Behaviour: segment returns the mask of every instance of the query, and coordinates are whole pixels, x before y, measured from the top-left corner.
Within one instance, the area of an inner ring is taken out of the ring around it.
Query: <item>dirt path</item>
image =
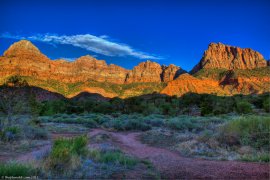
[[[133,155],[141,159],[146,159],[150,160],[153,164],[161,173],[162,178],[167,178],[174,179],[178,178],[183,179],[269,179],[269,175],[270,169],[269,164],[254,163],[250,163],[233,161],[214,161],[191,158],[182,157],[178,154],[162,148],[153,147],[142,143],[138,140],[139,133],[127,133],[111,132],[100,129],[94,129],[88,135],[93,136],[100,133],[104,133],[110,135],[116,144],[125,152],[131,155]]]
[[[51,142],[49,143],[48,143],[32,149],[31,151],[24,154],[21,154],[16,157],[16,161],[26,163],[30,163],[36,160],[36,159],[40,159],[48,154],[51,149],[52,145],[52,142]],[[58,138],[63,137],[72,137],[80,135],[79,133],[53,133],[51,139],[51,141]],[[12,159],[11,157],[10,159]]]
[[[251,163],[232,161],[214,161],[191,158],[182,157],[177,153],[166,149],[154,147],[142,143],[138,140],[138,136],[142,133],[138,132],[124,133],[107,131],[100,129],[94,129],[87,135],[92,136],[102,133],[109,135],[112,139],[115,144],[123,151],[128,154],[133,155],[141,159],[147,159],[151,161],[161,174],[162,178],[173,179],[261,179],[269,179],[270,168],[269,164],[257,163]],[[17,160],[22,162],[31,161],[36,158],[45,154],[51,148],[51,144],[47,144],[47,145],[36,148],[31,151],[16,158]],[[77,136],[74,134],[56,134],[51,138],[54,139],[60,137],[68,137]]]

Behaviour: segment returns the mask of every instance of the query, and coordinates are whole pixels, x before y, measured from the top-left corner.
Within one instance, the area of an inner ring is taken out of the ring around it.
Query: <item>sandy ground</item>
[[[270,168],[269,164],[261,163],[252,163],[232,161],[214,161],[191,158],[181,157],[178,153],[170,151],[166,149],[154,147],[144,144],[143,144],[138,140],[139,132],[124,133],[114,132],[110,132],[100,129],[94,129],[88,134],[91,136],[101,133],[105,133],[112,137],[114,141],[118,146],[121,149],[128,154],[133,155],[141,159],[146,159],[150,160],[153,164],[160,172],[162,178],[179,179],[246,179],[269,179]]]
[[[162,178],[171,179],[261,179],[270,179],[270,164],[262,163],[239,162],[237,161],[214,161],[206,160],[195,158],[191,158],[183,157],[178,153],[162,148],[154,147],[141,143],[138,138],[141,133],[139,132],[113,132],[100,129],[92,129],[88,134],[89,137],[99,134],[105,134],[109,135],[112,139],[113,143],[117,146],[124,152],[128,154],[132,155],[141,159],[146,159],[152,162],[155,167],[160,173]],[[31,161],[36,158],[36,154],[40,154],[45,153],[51,148],[51,143],[46,145],[38,148],[28,153],[20,155],[16,159],[21,162]],[[57,134],[52,136],[52,140],[59,137],[71,137],[76,135],[74,134]]]

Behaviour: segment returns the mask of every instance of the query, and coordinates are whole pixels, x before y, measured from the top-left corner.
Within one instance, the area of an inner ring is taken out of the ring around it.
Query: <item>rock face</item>
[[[163,71],[161,77],[163,82],[167,82],[171,81],[175,79],[180,75],[184,73],[186,73],[186,71],[185,71],[179,67],[172,64],[168,66],[164,66],[164,64],[162,67]]]
[[[204,55],[200,62],[193,68],[191,72],[195,73],[201,69],[209,69],[213,68],[220,69],[226,69],[230,70],[235,69],[252,69],[262,67],[266,67],[267,63],[263,56],[260,53],[253,50],[249,48],[242,49],[238,47],[236,47],[225,45],[220,43],[216,44],[217,43],[211,43],[208,48],[204,53]]]
[[[93,80],[101,82],[107,81],[112,83],[121,84],[125,82],[126,75],[128,70],[115,65],[107,65],[104,60],[98,60],[88,55],[79,58],[73,62],[68,62],[64,60],[59,60],[53,61],[48,58],[39,51],[31,42],[24,40],[18,42],[13,44],[6,52],[5,50],[4,56],[0,58],[0,76],[7,76],[11,75],[18,74],[22,76],[34,76],[40,79],[45,80],[54,80],[69,83],[83,82],[89,80]]]
[[[269,66],[261,69],[255,70],[230,70],[225,73],[220,79],[215,79],[209,78],[209,71],[205,75],[202,75],[198,78],[188,74],[184,74],[180,75],[176,80],[170,81],[167,85],[161,92],[162,94],[182,96],[183,95],[190,92],[201,94],[209,94],[226,95],[243,94],[247,95],[248,94],[260,94],[265,93],[270,91],[269,86],[270,88],[270,76],[269,78],[270,70]]]
[[[17,42],[10,46],[10,48],[4,52],[4,56],[7,57],[21,57],[26,56],[26,57],[30,55],[33,56],[41,56],[45,57],[39,50],[38,48],[33,45],[30,41],[24,40],[20,40],[22,41]]]
[[[35,76],[43,80],[47,80],[47,79],[70,83],[83,82],[88,80],[92,80],[100,82],[108,82],[116,84],[121,84],[139,82],[166,82],[174,79],[181,72],[179,67],[173,65],[167,66],[161,66],[157,63],[149,61],[143,62],[141,63],[132,70],[128,70],[113,64],[107,65],[104,60],[98,60],[88,55],[80,57],[73,62],[69,62],[61,59],[53,61],[44,55],[29,41],[25,40],[22,40],[11,45],[9,49],[5,51],[4,56],[0,58],[0,76],[6,76],[14,74],[18,74],[22,76]]]
[[[172,80],[177,77],[182,70],[178,67],[173,65],[167,66],[161,66],[157,63],[149,61],[143,62],[136,66],[132,70],[128,70],[113,64],[108,65],[104,60],[98,60],[88,55],[80,57],[73,62],[69,62],[63,59],[51,60],[29,41],[25,40],[22,40],[11,45],[9,49],[5,51],[3,56],[0,59],[0,83],[6,78],[13,75],[17,75],[36,78],[40,82],[32,84],[38,86],[42,83],[49,81],[56,83],[77,83],[81,84],[90,81],[102,83],[118,84],[119,85],[139,82],[146,83],[151,82],[156,83],[167,82]],[[92,93],[96,93],[98,92],[107,97],[113,97],[118,95],[113,92],[107,92],[100,88],[100,84],[91,87],[81,86],[79,92],[72,92],[74,95],[84,91]],[[53,88],[46,86],[50,86],[45,83],[47,90],[53,91]],[[128,93],[132,95],[132,92]]]
[[[259,93],[269,92],[270,82],[270,72],[269,61],[264,60],[263,56],[259,53],[250,49],[242,49],[235,47],[212,43],[209,46],[199,64],[195,66],[192,72],[197,74],[193,76],[187,73],[179,67],[174,65],[165,66],[151,61],[142,62],[131,70],[128,70],[113,64],[108,65],[104,60],[98,60],[88,55],[80,57],[73,62],[69,62],[63,59],[55,60],[51,60],[43,54],[30,41],[22,40],[10,46],[0,58],[0,84],[4,82],[7,77],[14,75],[18,75],[27,77],[30,85],[43,88],[51,92],[57,92],[70,98],[84,92],[90,94],[99,94],[107,98],[139,96],[143,94],[150,94],[154,92],[170,95],[175,95],[180,96],[188,92],[201,93],[214,93],[220,95],[225,95]],[[40,96],[47,97],[46,93],[40,93]]]
[[[199,79],[196,78],[186,73],[181,75],[178,78],[168,83],[168,84],[161,92],[161,94],[166,94],[171,96],[174,95],[181,96],[187,93],[191,92],[200,94],[205,93],[210,94],[214,93],[216,94],[220,94],[222,93],[222,89],[219,87],[219,83],[216,81],[208,79],[203,80]]]
[[[179,67],[171,64],[172,65],[167,66],[163,65],[162,66],[159,64],[154,62],[148,61],[140,63],[137,67],[136,65],[133,70],[129,72],[127,76],[126,83],[143,82],[165,82],[165,83],[173,80],[179,76],[181,74],[186,72]]]
[[[127,83],[142,82],[161,82],[162,67],[157,63],[149,61],[148,61],[140,63],[138,66],[135,66],[132,71],[130,71],[127,75],[126,81]]]

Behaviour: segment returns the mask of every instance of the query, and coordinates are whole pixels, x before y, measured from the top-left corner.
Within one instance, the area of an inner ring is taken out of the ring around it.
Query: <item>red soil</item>
[[[270,164],[262,163],[239,162],[237,161],[214,161],[192,158],[183,157],[177,153],[166,149],[151,146],[143,144],[139,141],[138,136],[142,133],[138,132],[127,132],[123,133],[117,132],[112,132],[100,129],[94,129],[88,133],[89,136],[93,136],[102,133],[109,135],[112,139],[115,144],[123,151],[128,154],[135,156],[141,159],[145,159],[150,160],[160,173],[162,178],[169,179],[261,179],[270,179]],[[16,158],[18,160],[22,162],[34,160],[34,154],[44,152],[51,148],[50,144],[45,145],[36,149],[31,152],[24,154]],[[53,139],[60,137],[70,137],[75,135],[73,134],[59,134],[54,136],[53,135]]]
[[[140,133],[134,132],[130,133],[126,133],[110,132],[103,130],[99,129],[95,129],[89,133],[90,137],[100,133],[104,133],[110,135],[114,141],[122,150],[128,154],[133,155],[141,159],[147,159],[151,161],[156,168],[160,171],[162,178],[177,179],[233,179],[269,179],[270,168],[269,164],[261,163],[252,163],[232,161],[214,161],[191,158],[181,157],[178,153],[170,151],[166,149],[154,147],[141,143],[138,139]]]

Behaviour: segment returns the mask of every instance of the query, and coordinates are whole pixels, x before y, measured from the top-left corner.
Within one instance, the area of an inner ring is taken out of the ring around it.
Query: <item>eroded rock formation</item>
[[[82,92],[91,93],[98,93],[105,97],[111,98],[116,96],[125,97],[136,96],[154,92],[180,96],[188,92],[201,93],[212,93],[220,95],[244,94],[269,92],[270,82],[270,72],[269,61],[266,61],[261,54],[250,49],[242,49],[237,47],[227,46],[220,43],[211,43],[205,53],[199,64],[194,67],[192,71],[195,75],[193,76],[187,73],[179,67],[174,65],[165,66],[151,61],[142,62],[131,70],[129,70],[113,64],[108,65],[104,60],[98,60],[88,55],[80,57],[73,62],[69,62],[63,59],[55,60],[51,60],[43,54],[30,41],[22,40],[12,45],[4,53],[0,58],[0,83],[10,76],[17,75],[28,77],[29,85],[40,87],[50,91],[61,93],[67,97],[74,97]]]
[[[242,49],[238,47],[236,47],[225,45],[221,43],[211,43],[208,48],[204,53],[203,57],[199,63],[193,68],[191,72],[194,73],[198,72],[201,69],[226,69],[230,70],[235,69],[252,69],[262,67],[266,67],[267,63],[263,56],[260,53],[249,48],[246,48]]]

